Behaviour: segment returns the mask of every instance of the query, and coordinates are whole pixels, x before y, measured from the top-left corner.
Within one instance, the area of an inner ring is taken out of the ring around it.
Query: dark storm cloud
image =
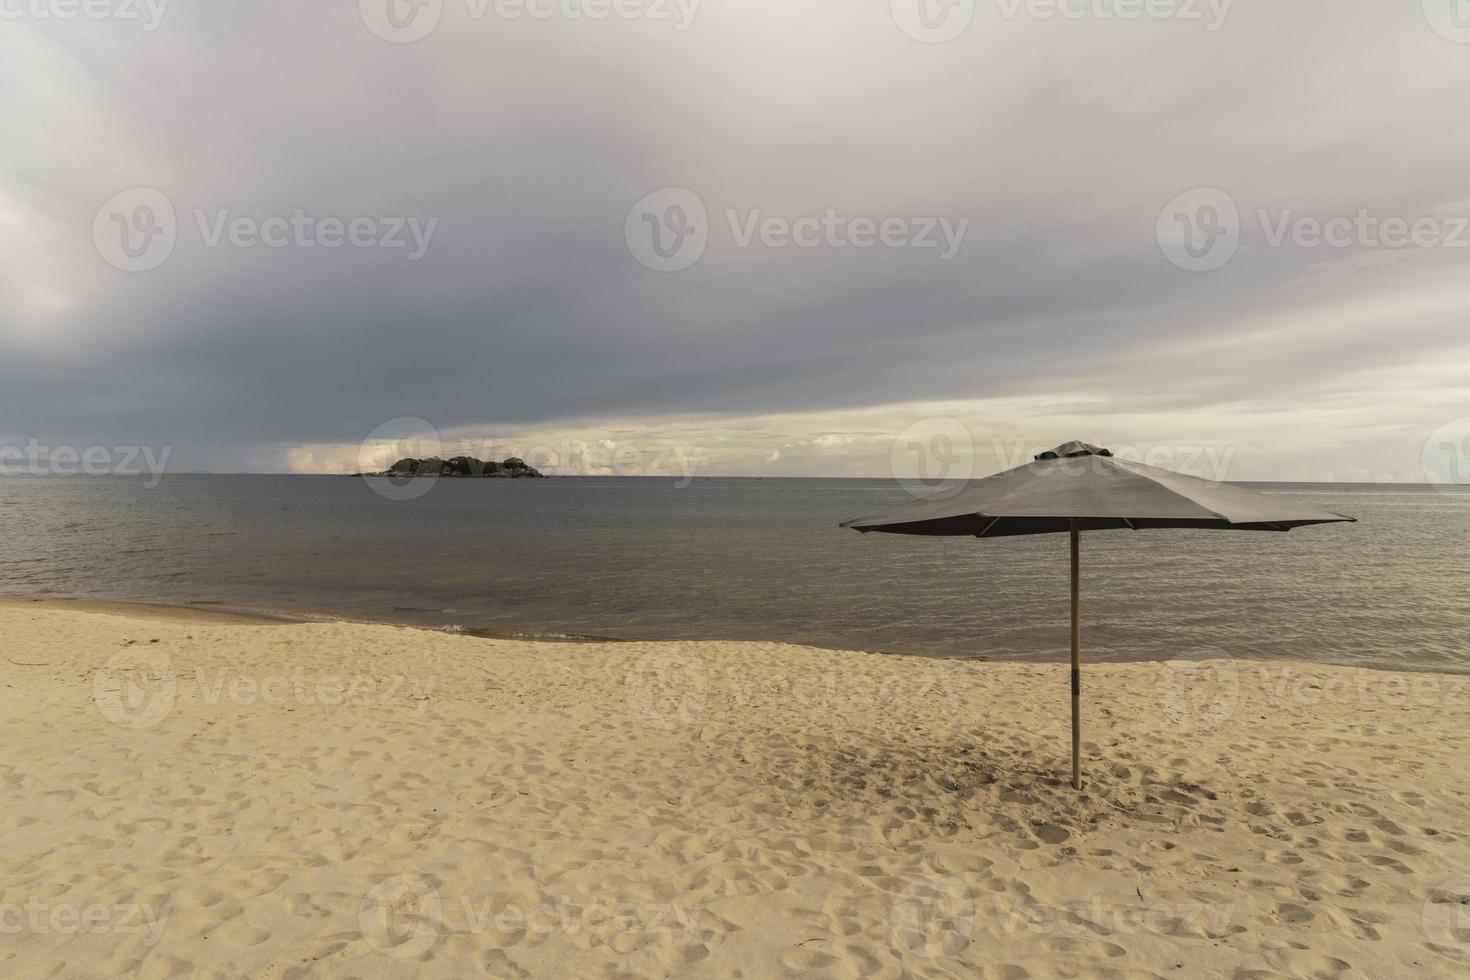
[[[85,442],[166,441],[184,466],[223,467],[268,445],[355,443],[383,420],[413,414],[447,428],[684,413],[818,412],[915,400],[1042,396],[1083,389],[1125,411],[1169,413],[1258,398],[1305,402],[1351,372],[1421,364],[1463,346],[1465,248],[1273,247],[1257,217],[1462,215],[1469,141],[1461,119],[1470,49],[1436,33],[1416,5],[1234,4],[1218,31],[1190,21],[1101,19],[1090,3],[1083,18],[1046,20],[981,3],[967,32],[943,45],[906,37],[885,4],[702,4],[686,32],[654,19],[474,18],[464,0],[446,0],[437,27],[416,44],[375,37],[355,3],[173,4],[151,32],[121,20],[9,18],[0,34],[0,147],[0,436]],[[967,221],[961,250],[950,262],[936,249],[741,246],[737,219],[819,217]],[[421,259],[408,248],[208,247],[209,231],[225,209],[231,218],[372,219],[377,238],[396,221],[434,222]],[[1240,250],[1217,271],[1185,272],[1162,255],[1155,225],[1166,203],[1192,188],[1223,188],[1240,208]],[[177,246],[158,268],[128,274],[108,264],[93,241],[93,218],[110,197],[135,186],[160,189],[177,212]],[[640,265],[624,240],[625,217],[643,196],[670,186],[694,191],[708,211],[708,247],[690,268],[660,274]]]

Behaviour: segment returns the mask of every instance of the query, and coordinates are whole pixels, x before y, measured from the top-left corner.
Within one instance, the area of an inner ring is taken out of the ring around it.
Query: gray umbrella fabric
[[[991,537],[1070,532],[1072,583],[1073,786],[1080,790],[1080,532],[1086,530],[1179,528],[1286,532],[1295,527],[1355,520],[1307,506],[1288,498],[1258,493],[1238,486],[1212,482],[1112,456],[1109,450],[1073,441],[1037,456],[1032,462],[926,499],[917,499],[883,512],[845,522],[841,526],[861,531],[924,535]]]
[[[987,537],[1069,531],[1072,518],[1082,520],[1081,530],[1183,528],[1283,531],[1310,524],[1351,521],[1346,517],[1224,483],[1216,483],[1112,456],[1108,451],[1089,447],[1087,454],[1062,456],[1043,454],[1030,463],[971,483],[964,487],[842,524],[855,530],[924,535],[969,535]],[[1081,443],[1072,443],[1051,452],[1058,453]]]

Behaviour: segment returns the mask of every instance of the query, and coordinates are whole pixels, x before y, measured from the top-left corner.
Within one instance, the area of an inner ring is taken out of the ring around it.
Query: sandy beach
[[[1464,776],[1470,685],[1464,677],[1238,660],[1085,667],[1086,789],[1070,789],[1065,666],[946,661],[751,643],[535,644],[348,623],[285,624],[12,601],[0,604],[4,734],[0,741],[0,974],[18,977],[776,977],[1436,977],[1470,972],[1470,785]]]

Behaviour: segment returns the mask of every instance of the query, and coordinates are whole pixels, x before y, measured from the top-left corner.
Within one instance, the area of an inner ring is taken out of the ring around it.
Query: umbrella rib
[[[990,519],[989,523],[975,536],[978,538],[982,538],[997,524],[1001,517],[995,517]]]

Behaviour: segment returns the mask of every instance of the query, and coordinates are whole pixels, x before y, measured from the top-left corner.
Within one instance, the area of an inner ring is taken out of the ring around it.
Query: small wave
[[[439,631],[488,639],[554,643],[591,644],[632,642],[621,638],[590,634],[584,634],[503,627],[477,627],[457,625],[448,625],[435,628]]]

